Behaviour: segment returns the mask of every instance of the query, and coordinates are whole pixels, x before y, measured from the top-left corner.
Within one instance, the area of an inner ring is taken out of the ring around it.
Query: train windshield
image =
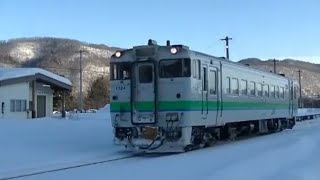
[[[118,63],[112,63],[111,66],[111,80],[121,80],[130,79],[131,75],[131,63],[129,62],[120,62]]]
[[[191,75],[190,59],[163,59],[162,61],[161,59],[159,64],[160,70],[160,77],[162,78],[166,78],[185,77],[190,77]]]

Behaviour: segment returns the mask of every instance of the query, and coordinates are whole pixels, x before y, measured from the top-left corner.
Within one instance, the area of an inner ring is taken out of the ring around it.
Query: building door
[[[37,96],[37,118],[44,117],[46,116],[46,96]]]

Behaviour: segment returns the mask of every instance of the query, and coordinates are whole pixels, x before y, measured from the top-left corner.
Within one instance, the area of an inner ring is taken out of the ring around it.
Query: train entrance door
[[[208,115],[208,107],[209,109],[208,104],[208,67],[207,65],[203,65],[202,68],[201,75],[202,73],[202,103],[201,105],[202,109],[201,111],[203,120],[204,119],[206,119]]]
[[[215,122],[216,125],[218,122],[219,107],[220,103],[220,98],[218,89],[219,85],[218,77],[218,68],[214,66],[210,65],[209,64],[208,79],[208,99],[208,105],[207,105],[209,110],[208,114],[209,118]]]
[[[155,67],[153,62],[138,62],[133,66],[134,70],[131,72],[135,73],[133,75],[131,86],[132,88],[131,105],[132,123],[137,124],[148,124],[156,122],[156,107],[155,84],[156,86],[155,79],[156,81],[155,74]]]
[[[293,88],[294,88],[293,85],[293,81],[289,81],[289,91],[288,89],[289,93],[288,92],[289,100],[289,116],[292,117],[293,117],[293,107],[294,109],[293,105],[294,101],[293,100],[293,91],[294,93]]]

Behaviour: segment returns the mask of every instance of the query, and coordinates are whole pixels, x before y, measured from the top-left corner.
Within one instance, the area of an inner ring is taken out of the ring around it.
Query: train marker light
[[[118,58],[123,54],[119,51],[117,51],[115,54],[116,57]]]
[[[170,51],[172,54],[176,54],[178,51],[176,47],[172,47],[170,50]]]

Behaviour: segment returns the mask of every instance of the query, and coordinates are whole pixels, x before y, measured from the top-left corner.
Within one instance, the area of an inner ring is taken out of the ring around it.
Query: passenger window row
[[[244,95],[261,97],[276,98],[284,98],[284,87],[259,83],[252,81],[248,81],[244,79],[240,79],[240,84],[238,78],[230,77],[226,77],[225,82],[225,88],[226,94],[239,95]]]

